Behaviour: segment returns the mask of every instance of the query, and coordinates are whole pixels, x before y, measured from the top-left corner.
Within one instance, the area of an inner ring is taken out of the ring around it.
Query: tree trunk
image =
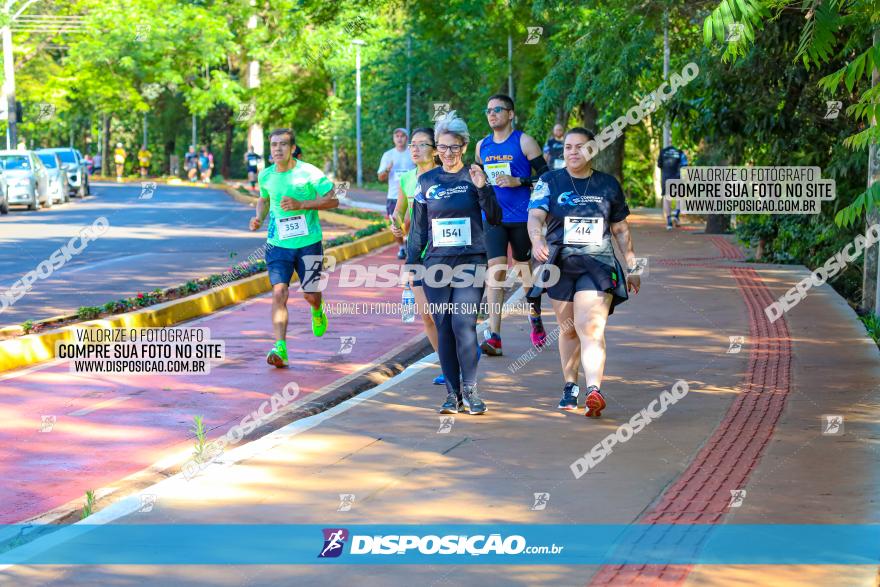
[[[165,175],[172,175],[173,171],[171,168],[171,156],[174,155],[176,144],[173,134],[164,144],[164,154],[162,170]]]
[[[600,152],[592,161],[594,169],[614,175],[622,185],[623,181],[623,159],[626,133],[624,129],[624,134]],[[597,126],[598,112],[595,106],[588,102],[581,102],[578,108],[578,118],[582,126],[596,133],[600,130]]]
[[[233,112],[230,108],[225,124],[225,137],[223,151],[223,158],[221,168],[221,174],[225,179],[229,179],[231,176],[231,169],[233,134],[234,129],[233,122]]]
[[[659,159],[661,137],[657,136],[653,118],[649,115],[644,120],[649,137],[649,160],[652,166],[652,178],[654,193],[654,206],[660,208],[662,205],[662,184],[661,169],[654,163]]]
[[[562,124],[563,128],[567,130],[567,125],[569,117],[568,113],[564,106],[559,106],[556,111],[555,124]]]
[[[711,214],[707,216],[705,232],[707,234],[722,234],[730,232],[730,223],[731,219],[730,215],[720,214]]]
[[[110,149],[110,116],[106,113],[102,115],[102,158],[101,175],[106,177],[110,175],[110,162],[111,158]]]
[[[862,290],[862,309],[871,313],[880,314],[880,274],[880,244],[875,244],[864,251],[863,285]],[[868,174],[867,184],[869,189],[874,183],[880,181],[880,149],[875,142],[869,145]],[[875,206],[866,216],[866,223],[868,227],[880,222],[880,211]],[[872,73],[872,87],[876,88],[880,83],[880,70],[875,66]],[[873,40],[875,47],[880,45],[880,27],[874,31]],[[871,125],[876,126],[877,122],[876,118],[872,117]]]

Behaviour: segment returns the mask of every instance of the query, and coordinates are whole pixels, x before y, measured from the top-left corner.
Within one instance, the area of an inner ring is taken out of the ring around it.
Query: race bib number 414
[[[564,225],[564,244],[569,245],[601,245],[603,241],[604,229],[604,218],[600,217],[566,217]]]

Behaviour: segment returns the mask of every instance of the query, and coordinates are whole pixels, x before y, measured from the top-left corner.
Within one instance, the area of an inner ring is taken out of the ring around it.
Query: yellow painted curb
[[[55,346],[57,342],[75,341],[75,329],[92,327],[113,328],[135,328],[164,327],[200,317],[270,291],[271,287],[266,273],[261,273],[235,282],[217,289],[213,289],[132,312],[66,326],[54,331],[28,335],[0,342],[0,372],[9,371],[55,358]],[[324,254],[334,256],[340,262],[365,254],[377,248],[394,242],[393,235],[387,230],[355,241],[327,249]]]

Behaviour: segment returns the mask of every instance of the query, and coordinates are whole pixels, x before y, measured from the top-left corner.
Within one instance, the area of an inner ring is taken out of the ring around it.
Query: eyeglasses
[[[430,143],[411,143],[407,146],[411,149],[425,150],[429,148],[433,148],[436,146]]]
[[[454,154],[462,152],[463,145],[455,145],[437,144],[437,150],[442,153],[446,153],[448,151]]]
[[[501,112],[502,111],[509,111],[512,109],[510,108],[495,106],[497,107],[487,108],[485,111],[486,115],[493,113],[497,114]]]

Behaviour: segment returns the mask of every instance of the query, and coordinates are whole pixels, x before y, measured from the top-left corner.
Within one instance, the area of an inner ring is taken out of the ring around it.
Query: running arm
[[[610,228],[612,233],[615,237],[619,246],[625,257],[627,270],[636,266],[636,260],[631,237],[627,221],[622,219],[622,221],[610,224]]]
[[[496,195],[492,186],[487,184],[482,187],[477,189],[479,204],[481,208],[485,213],[487,222],[493,226],[501,224],[502,218],[502,211],[500,206],[497,201]]]
[[[335,191],[332,186],[321,196],[312,200],[299,200],[288,197],[283,197],[281,203],[281,208],[286,211],[299,210],[325,210],[339,207],[339,202],[335,195]]]
[[[528,177],[516,177],[519,186],[531,187],[535,184],[542,174],[549,170],[548,165],[541,148],[535,140],[530,135],[522,134],[520,141],[520,146],[523,153],[528,159],[534,174]]]
[[[270,206],[268,197],[261,197],[258,200],[256,206],[256,216],[250,220],[250,229],[253,231],[257,230],[261,227],[263,222],[268,214]]]
[[[428,226],[427,207],[426,203],[415,200],[413,203],[413,216],[409,236],[407,250],[407,265],[413,265],[420,263],[421,255],[428,241]]]
[[[539,208],[534,208],[529,211],[527,226],[528,233],[532,244],[532,253],[534,258],[541,263],[546,262],[548,258],[549,250],[543,230],[548,212]]]
[[[405,220],[408,207],[408,200],[401,187],[399,191],[397,201],[392,216],[392,223],[391,230],[395,237],[401,238],[404,236]]]

